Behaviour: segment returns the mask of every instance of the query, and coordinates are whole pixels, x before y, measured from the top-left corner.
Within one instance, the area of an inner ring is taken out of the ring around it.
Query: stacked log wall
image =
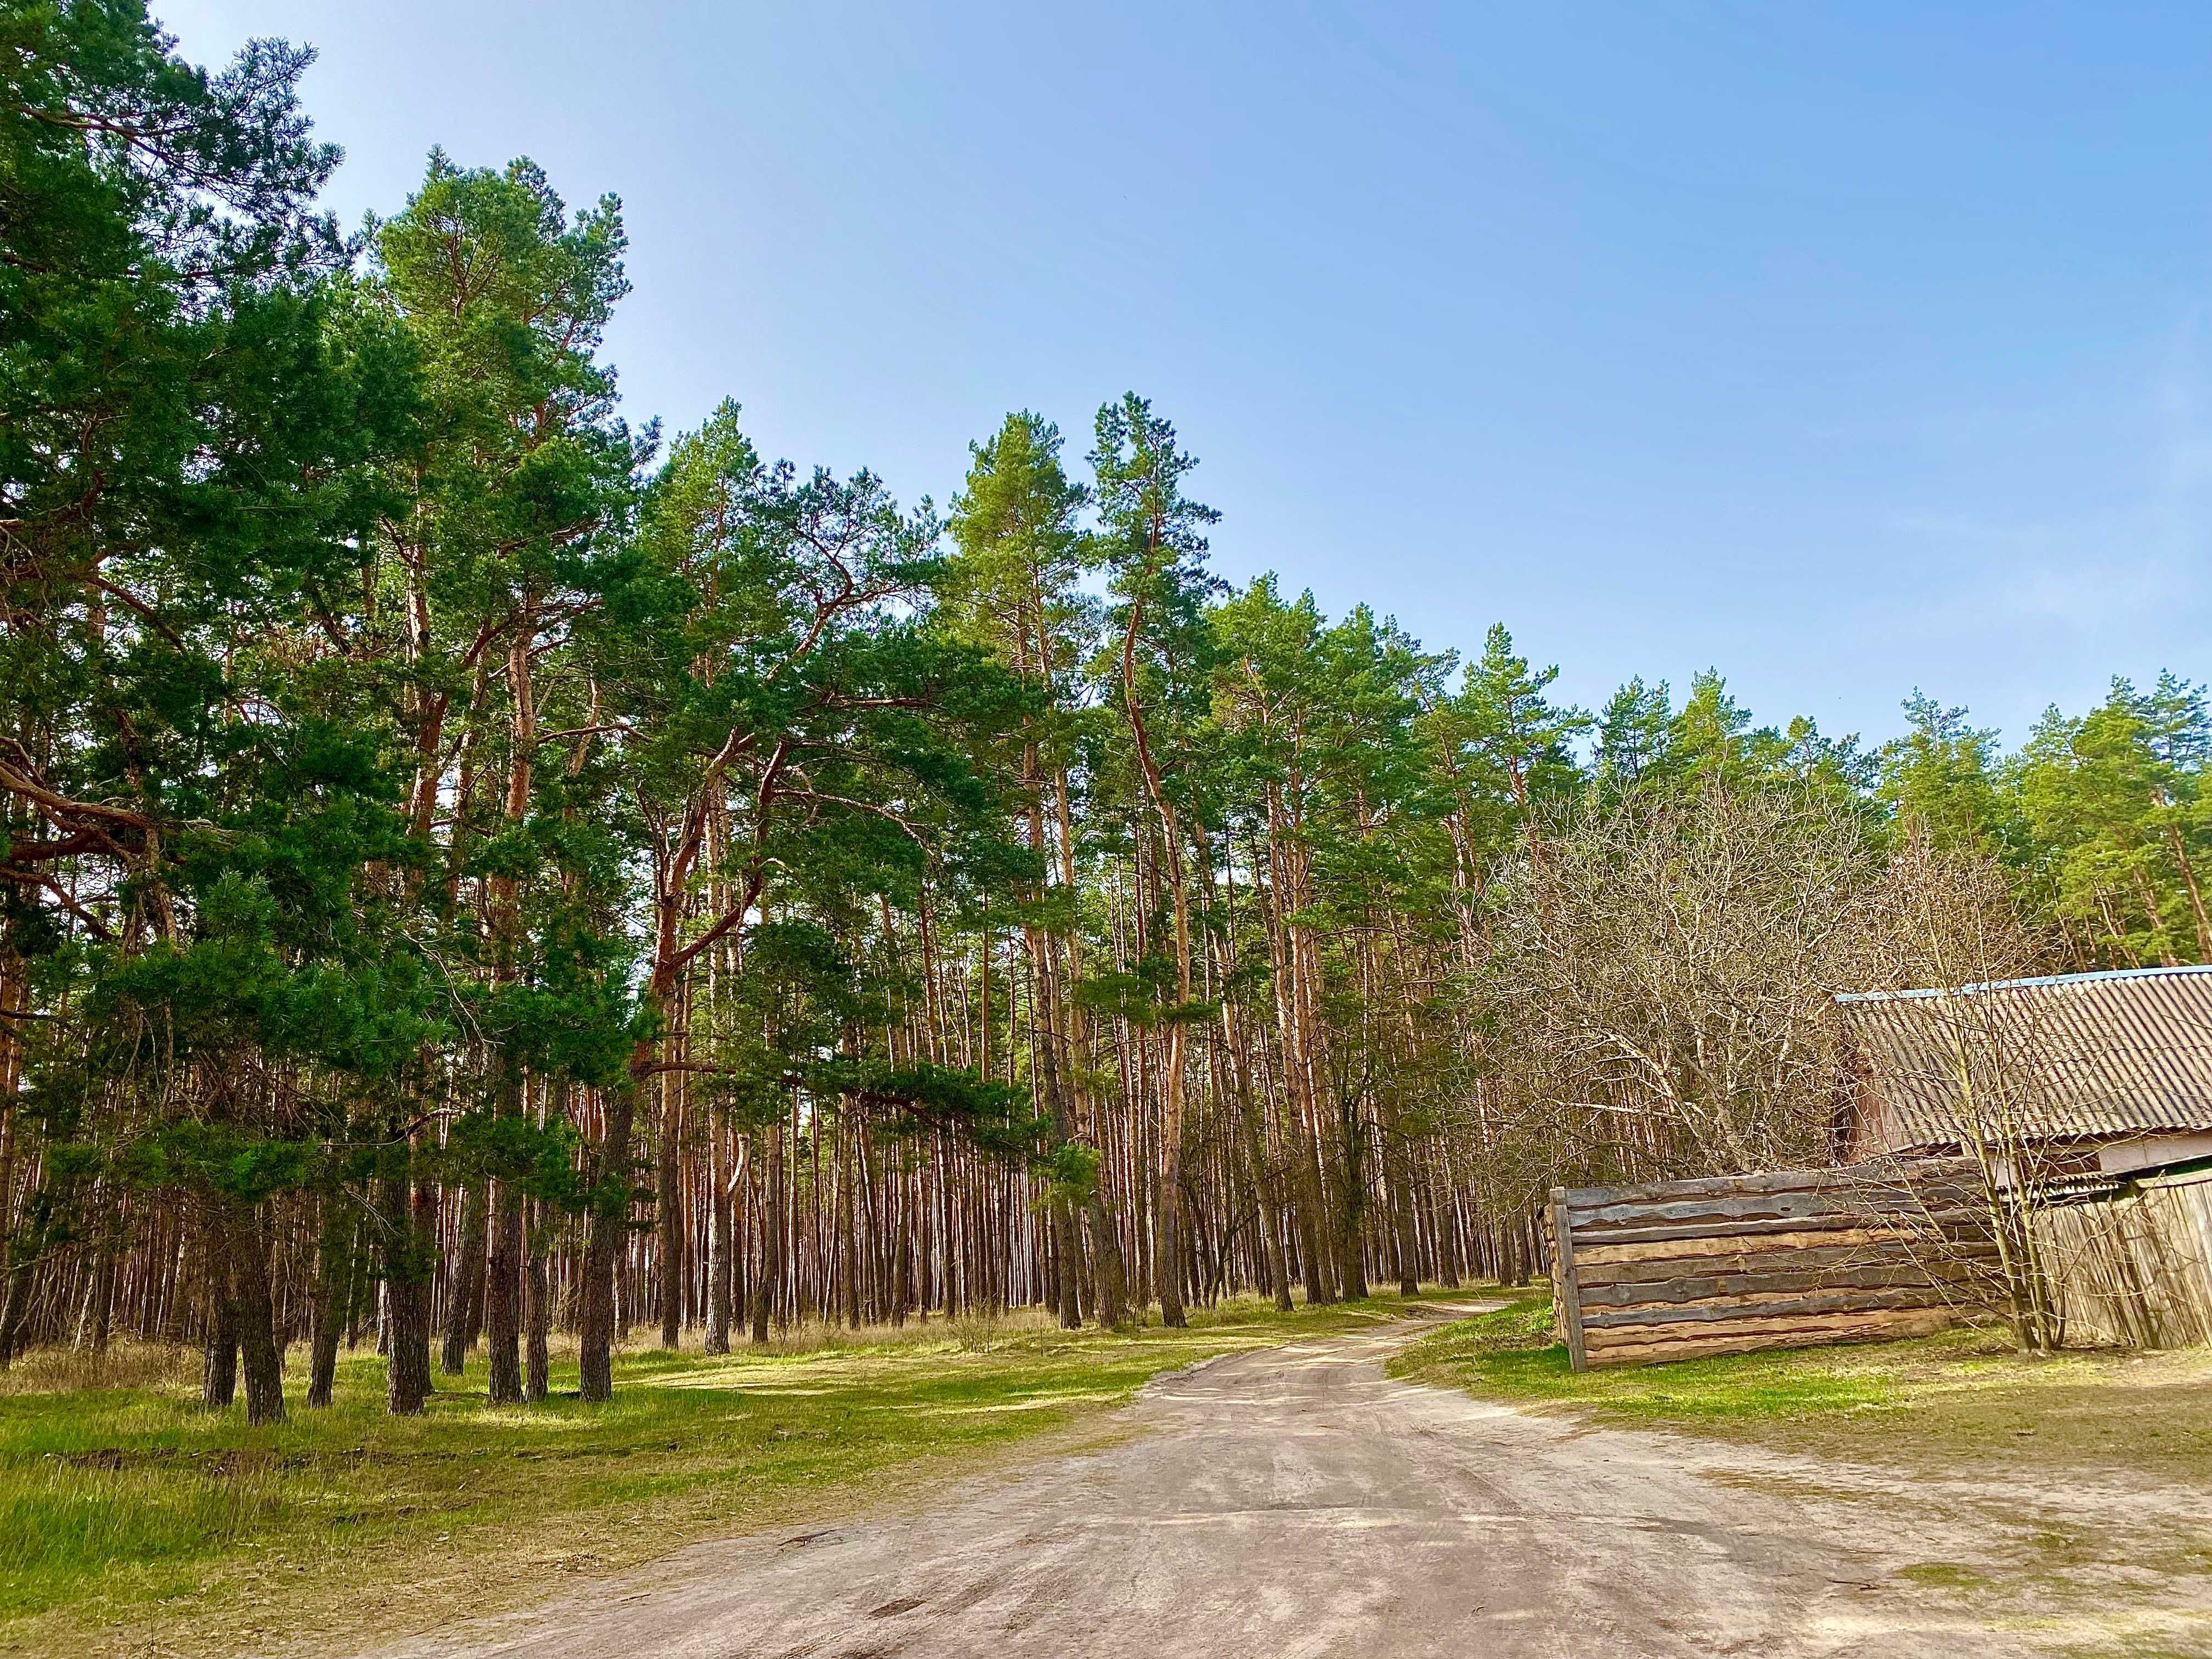
[[[1948,1324],[1964,1277],[1987,1252],[1972,1193],[1954,1171],[1936,1169],[1907,1176],[1889,1166],[1879,1170],[1783,1171],[1627,1187],[1553,1189],[1551,1206],[1555,1325],[1576,1369],[1707,1357],[1757,1350],[1925,1334]]]

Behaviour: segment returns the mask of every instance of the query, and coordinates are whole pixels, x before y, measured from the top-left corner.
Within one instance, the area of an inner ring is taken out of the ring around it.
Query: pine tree
[[[1218,520],[1218,513],[1183,495],[1181,480],[1197,463],[1179,447],[1173,427],[1133,392],[1098,410],[1092,459],[1104,557],[1116,601],[1110,620],[1119,640],[1114,670],[1146,798],[1159,823],[1158,848],[1172,924],[1174,999],[1162,1024],[1162,1161],[1156,1200],[1154,1280],[1166,1325],[1183,1326],[1182,1223],[1186,1034],[1194,1015],[1194,945],[1185,859],[1183,809],[1165,781],[1181,738],[1200,714],[1206,693],[1211,651],[1202,604],[1214,586],[1203,563],[1208,544],[1201,531]]]

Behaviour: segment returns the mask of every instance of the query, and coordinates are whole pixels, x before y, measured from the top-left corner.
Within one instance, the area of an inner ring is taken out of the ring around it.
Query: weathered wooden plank
[[[1853,1341],[1888,1340],[1929,1334],[1946,1328],[1952,1321],[1948,1310],[1926,1310],[1883,1316],[1869,1314],[1823,1325],[1802,1325],[1771,1332],[1745,1331],[1733,1327],[1721,1328],[1722,1334],[1702,1334],[1694,1340],[1592,1346],[1587,1356],[1590,1368],[1711,1358],[1779,1348],[1826,1346]]]
[[[1577,1212],[1611,1204],[1653,1202],[1702,1196],[1821,1189],[1839,1187],[1917,1191],[1944,1184],[1973,1186],[1976,1178],[1970,1159],[1947,1158],[1905,1161],[1887,1159],[1837,1169],[1801,1169],[1685,1179],[1659,1182],[1564,1189],[1565,1201]]]
[[[1793,1318],[1887,1309],[1914,1310],[1936,1304],[1956,1305],[1966,1300],[1965,1285],[1949,1285],[1847,1286],[1742,1294],[1679,1302],[1662,1301],[1585,1306],[1585,1327],[1596,1330],[1642,1322],[1656,1328],[1681,1324],[1705,1324],[1771,1315]]]
[[[1894,1226],[1856,1228],[1824,1228],[1782,1233],[1744,1236],[1754,1242],[1736,1247],[1698,1234],[1638,1243],[1591,1243],[1585,1236],[1578,1237],[1577,1262],[1585,1268],[1656,1261],[1663,1263],[1695,1259],[1699,1254],[1724,1255],[1733,1250],[1784,1251],[1793,1249],[1878,1244],[1915,1237],[1917,1230]]]
[[[1872,1267],[1835,1267],[1751,1275],[1710,1275],[1651,1282],[1581,1287],[1580,1300],[1587,1316],[1592,1310],[1656,1307],[1687,1304],[1733,1304],[1750,1298],[1779,1297],[1827,1291],[1864,1291],[1930,1288],[1939,1279],[1957,1275],[1911,1263]]]
[[[1996,1254],[1993,1243],[1911,1243],[1893,1238],[1857,1243],[1810,1244],[1776,1249],[1760,1239],[1759,1248],[1654,1255],[1619,1262],[1591,1262],[1578,1254],[1578,1280],[1587,1302],[1594,1287],[1658,1284],[1711,1277],[1749,1277],[1836,1268],[1924,1267],[1938,1271],[1947,1264],[1984,1259]]]
[[[1586,1336],[1597,1330],[1627,1326],[1703,1325],[1765,1316],[1779,1317],[1942,1305],[1947,1293],[1933,1285],[1918,1288],[1904,1286],[1874,1290],[1816,1291],[1771,1297],[1749,1297],[1682,1304],[1647,1304],[1627,1310],[1582,1312],[1581,1322]]]
[[[1916,1309],[1866,1309],[1826,1314],[1739,1319],[1718,1323],[1608,1327],[1588,1333],[1588,1352],[1613,1351],[1624,1346],[1645,1346],[1725,1340],[1738,1337],[1771,1337],[1807,1332],[1818,1332],[1854,1325],[1908,1324],[1938,1313],[1949,1314],[1952,1310],[1930,1307]]]
[[[1646,1197],[1605,1199],[1594,1191],[1588,1202],[1568,1198],[1568,1207],[1578,1220],[1605,1210],[1640,1210],[1663,1203],[1787,1203],[1805,1199],[1865,1199],[1869,1201],[1911,1203],[1928,1196],[1951,1201],[1982,1191],[1978,1182],[1877,1182],[1855,1179],[1851,1182],[1819,1182],[1812,1186],[1720,1186],[1711,1182],[1686,1182],[1680,1191],[1671,1184],[1646,1188]]]
[[[1698,1197],[1656,1202],[1613,1204],[1568,1212],[1578,1235],[1622,1226],[1692,1225],[1710,1222],[1718,1224],[1782,1217],[1803,1218],[1840,1215],[1869,1220],[1916,1215],[1929,1209],[1959,1208],[1961,1196],[1954,1193],[1917,1194],[1897,1190],[1839,1188],[1819,1192],[1791,1192]]]
[[[1854,1322],[1911,1321],[1937,1310],[1933,1309],[1893,1309],[1877,1308],[1808,1314],[1747,1314],[1735,1320],[1717,1323],[1674,1322],[1641,1326],[1626,1324],[1602,1328],[1587,1332],[1588,1346],[1593,1352],[1599,1347],[1615,1348],[1626,1344],[1703,1341],[1719,1339],[1733,1331],[1759,1335],[1823,1328]]]
[[[1569,1208],[1578,1212],[1603,1206],[1645,1203],[1707,1196],[1814,1190],[1834,1183],[1840,1178],[1832,1171],[1795,1170],[1739,1176],[1693,1178],[1644,1184],[1563,1189]]]
[[[1725,1238],[1802,1231],[1844,1230],[1875,1219],[1871,1217],[1839,1213],[1829,1216],[1794,1216],[1730,1221],[1692,1221],[1639,1225],[1625,1224],[1576,1230],[1577,1248],[1711,1238]],[[1968,1228],[1982,1219],[1979,1212],[1963,1208],[1905,1218],[1918,1227],[1935,1229]]]
[[[1799,1192],[1739,1195],[1718,1195],[1673,1200],[1617,1204],[1568,1212],[1578,1234],[1620,1226],[1691,1225],[1783,1218],[1863,1213],[1863,1206],[1842,1204],[1833,1194]]]
[[[1813,1347],[1845,1342],[1890,1341],[1920,1336],[1947,1328],[1951,1317],[1942,1310],[1928,1310],[1890,1319],[1840,1322],[1775,1332],[1747,1334],[1724,1328],[1702,1334],[1695,1340],[1625,1344],[1591,1348],[1587,1363],[1591,1369],[1622,1364],[1658,1363],[1776,1349]]]

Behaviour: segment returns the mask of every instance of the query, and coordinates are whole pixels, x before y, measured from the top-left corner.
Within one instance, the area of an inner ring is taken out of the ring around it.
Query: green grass
[[[1897,1576],[1908,1581],[1926,1587],[1948,1589],[1971,1590],[1986,1588],[1990,1582],[1984,1576],[1959,1564],[1936,1562],[1915,1565],[1900,1569]]]
[[[1426,1334],[1392,1360],[1391,1373],[1543,1408],[1571,1408],[1602,1422],[1680,1430],[1797,1450],[1920,1468],[1972,1464],[1977,1469],[2124,1469],[2182,1481],[2212,1480],[2212,1354],[2202,1350],[2148,1356],[2109,1351],[2024,1358],[1998,1331],[1968,1328],[1905,1341],[1778,1351],[1575,1373],[1552,1334],[1548,1298],[1538,1295]]]
[[[1891,1393],[1881,1376],[1817,1362],[1807,1366],[1801,1352],[1775,1352],[1575,1373],[1564,1347],[1553,1340],[1550,1299],[1538,1295],[1431,1334],[1398,1356],[1389,1366],[1393,1375],[1457,1384],[1494,1397],[1590,1407],[1617,1420],[1686,1423],[1731,1419],[1757,1419],[1810,1411],[1850,1410],[1887,1404]]]
[[[1193,1311],[1190,1330],[1065,1333],[1035,1319],[955,1322],[847,1334],[826,1331],[723,1358],[638,1351],[618,1358],[617,1400],[599,1407],[579,1402],[573,1358],[554,1367],[555,1399],[539,1407],[493,1409],[483,1401],[481,1361],[441,1387],[423,1417],[397,1420],[381,1411],[382,1365],[370,1354],[343,1360],[335,1406],[313,1413],[298,1406],[299,1370],[288,1378],[291,1421],[262,1430],[198,1409],[190,1355],[128,1352],[85,1388],[62,1362],[22,1366],[0,1393],[0,1653],[208,1653],[284,1642],[369,1640],[517,1601],[565,1575],[620,1567],[691,1540],[775,1522],[895,1489],[899,1479],[963,1468],[1129,1397],[1150,1376],[1213,1355],[1391,1317],[1394,1302],[1278,1314],[1250,1301]]]

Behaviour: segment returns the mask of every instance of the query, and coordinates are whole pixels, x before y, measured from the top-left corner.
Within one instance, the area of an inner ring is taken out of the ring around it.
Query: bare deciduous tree
[[[1946,1258],[1941,1277],[2009,1325],[2022,1351],[2045,1352],[2060,1345],[2063,1330],[2034,1216],[2049,1201],[2065,1139],[2052,1080],[2064,1070],[2067,1038],[2053,1025],[2043,1001],[2005,983],[2034,973],[2050,956],[2050,945],[2023,917],[2004,870],[1978,853],[1938,850],[1923,828],[1911,827],[1891,860],[1881,889],[1879,981],[1901,993],[1884,1000],[1896,1040],[1887,1045],[1892,1091],[1910,1097],[1919,1143],[1960,1155],[1970,1171],[1966,1185],[1974,1224],[1925,1229]]]
[[[1881,919],[1881,862],[1854,812],[1815,793],[1729,790],[1715,786],[1686,799],[1632,798],[1607,811],[1577,811],[1534,842],[1499,892],[1494,947],[1477,992],[1489,1034],[1484,1086],[1495,1111],[1494,1152],[1505,1164],[1525,1164],[1533,1189],[1553,1181],[1640,1179],[1741,1171],[1825,1160],[1837,1049],[1832,994],[1867,981],[1870,939]]]

